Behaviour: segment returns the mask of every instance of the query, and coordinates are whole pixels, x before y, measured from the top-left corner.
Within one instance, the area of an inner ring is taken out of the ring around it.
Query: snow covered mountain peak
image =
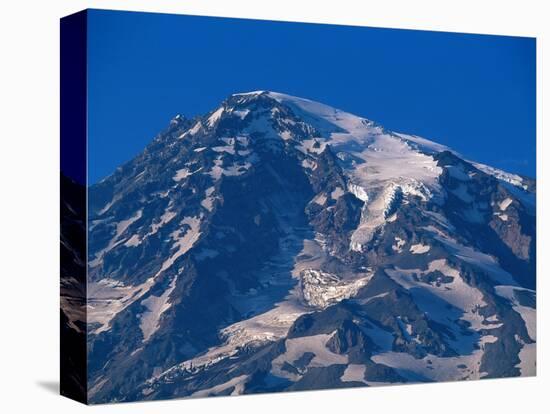
[[[233,97],[241,97],[246,102],[253,102],[257,97],[270,98],[291,109],[294,114],[314,128],[319,134],[321,150],[328,143],[335,152],[353,153],[362,152],[365,160],[376,151],[382,153],[371,157],[375,164],[377,159],[386,157],[388,163],[396,162],[398,169],[405,165],[404,176],[418,178],[428,187],[433,180],[433,173],[426,174],[426,168],[432,172],[433,166],[429,167],[422,165],[414,172],[410,167],[416,165],[415,158],[416,154],[431,156],[446,151],[453,153],[462,158],[461,154],[447,146],[419,136],[389,131],[374,121],[333,107],[316,101],[283,93],[265,90],[247,92],[234,94]],[[524,190],[528,187],[522,177],[476,162],[476,167],[502,181]],[[356,151],[359,147],[364,151]],[[391,176],[390,171],[385,171]]]
[[[299,389],[520,375],[534,373],[535,327],[534,319],[535,247],[534,181],[466,160],[445,146],[415,136],[391,132],[365,118],[310,100],[268,90],[233,94],[210,112],[193,119],[178,116],[141,154],[89,189],[88,289],[87,318],[89,337],[91,400],[99,402],[181,396]]]

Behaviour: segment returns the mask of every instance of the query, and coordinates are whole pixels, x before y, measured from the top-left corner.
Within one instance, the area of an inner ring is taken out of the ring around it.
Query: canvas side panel
[[[61,65],[60,93],[61,109],[60,129],[61,133],[60,204],[60,265],[60,344],[60,394],[83,403],[87,402],[86,298],[86,216],[87,134],[86,116],[87,66],[87,13],[84,11],[61,19]]]

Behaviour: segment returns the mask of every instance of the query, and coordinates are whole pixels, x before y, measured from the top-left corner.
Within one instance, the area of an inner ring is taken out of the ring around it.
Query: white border
[[[550,158],[543,140],[542,119],[549,116],[543,105],[543,98],[548,96],[548,82],[542,80],[543,57],[548,55],[546,2],[529,0],[515,1],[472,0],[452,1],[405,0],[395,1],[340,0],[332,1],[280,0],[276,1],[194,0],[107,0],[87,1],[73,0],[23,1],[1,2],[0,20],[0,112],[1,116],[0,187],[2,191],[0,237],[1,256],[0,325],[1,391],[0,404],[3,412],[44,411],[62,413],[78,413],[85,408],[50,391],[58,373],[58,248],[59,82],[59,37],[58,18],[87,7],[151,11],[189,14],[372,26],[530,36],[537,36],[537,67],[538,233],[538,374],[536,378],[483,381],[336,391],[311,392],[102,406],[92,410],[104,412],[154,413],[187,412],[250,412],[261,413],[302,412],[329,413],[367,411],[437,413],[493,412],[504,413],[540,412],[550,388],[547,359],[543,350],[547,345],[546,327],[550,319],[546,305],[548,262],[546,251],[548,235],[548,194],[545,187],[547,173],[541,162]]]

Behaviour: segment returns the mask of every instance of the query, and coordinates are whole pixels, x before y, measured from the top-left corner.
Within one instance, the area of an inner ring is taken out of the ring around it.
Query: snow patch
[[[202,127],[201,121],[197,121],[192,128],[182,134],[177,138],[182,139],[189,135],[193,136],[194,135],[199,132]]]
[[[420,243],[421,244],[415,244],[411,246],[410,251],[413,254],[422,254],[426,253],[430,250],[430,246],[429,245],[425,245]]]
[[[470,379],[479,379],[485,377],[486,373],[480,371],[481,360],[483,356],[485,348],[485,344],[495,342],[498,338],[491,335],[483,336],[480,342],[480,349],[473,351],[472,353],[455,357],[440,357],[429,354],[423,358],[418,359],[407,353],[390,351],[374,355],[371,358],[373,362],[389,366],[393,368],[402,376],[412,381],[438,381],[436,382]]]
[[[155,277],[173,265],[175,261],[193,247],[194,243],[198,240],[201,234],[199,230],[201,221],[199,217],[186,217],[181,221],[181,225],[185,225],[189,228],[185,230],[180,228],[171,233],[170,236],[174,241],[174,246],[176,250],[169,258],[164,261],[160,269],[155,276]]]
[[[520,369],[520,376],[532,376],[536,375],[536,343],[525,344],[523,341],[517,341],[522,343],[522,348],[520,351],[518,356],[521,361],[515,366]]]
[[[176,174],[171,178],[175,181],[178,182],[185,179],[186,178],[192,174],[187,167],[176,171]]]
[[[153,334],[158,330],[160,319],[163,313],[170,308],[171,304],[168,302],[170,295],[176,286],[177,274],[171,282],[168,288],[159,296],[151,295],[142,301],[141,303],[146,309],[146,311],[140,315],[140,328],[142,331],[144,342],[148,341]]]
[[[301,375],[283,369],[287,363],[291,365],[307,352],[314,354],[314,356],[309,363],[305,365],[304,372],[307,368],[318,367],[327,367],[336,364],[348,364],[348,356],[336,354],[327,348],[326,344],[336,332],[329,334],[323,334],[311,336],[295,338],[285,340],[285,347],[286,351],[272,361],[272,368],[271,373],[276,376],[289,379],[295,381],[299,379]]]
[[[506,199],[502,201],[499,203],[499,207],[501,211],[505,211],[512,202],[513,200],[510,198],[506,198]]]
[[[243,110],[233,110],[232,113],[234,115],[242,120],[243,119],[249,114],[250,110],[249,109],[245,109]]]
[[[372,274],[364,274],[358,278],[350,280],[342,280],[336,275],[313,269],[307,269],[301,272],[301,285],[304,301],[310,306],[323,309],[332,304],[338,302],[356,295],[359,289],[367,284],[372,277]]]
[[[508,173],[502,170],[479,163],[472,163],[478,169],[489,175],[493,176],[499,180],[510,184],[523,190],[527,190],[527,186],[523,184],[523,178],[516,174]]]
[[[206,198],[201,201],[201,206],[202,206],[209,211],[213,210],[214,201],[215,199],[212,195],[215,190],[215,188],[213,187],[209,187],[209,188],[205,190],[205,194]]]
[[[223,107],[221,107],[212,113],[212,115],[208,118],[207,123],[209,127],[212,127],[218,122],[225,110],[225,108]]]
[[[513,310],[519,314],[523,320],[529,336],[531,340],[536,341],[536,309],[527,306],[521,305],[515,294],[516,291],[523,291],[535,295],[535,291],[528,289],[515,286],[500,285],[495,287],[495,292],[500,296],[507,299],[511,303]]]
[[[134,235],[124,243],[125,246],[130,247],[134,247],[138,246],[141,242],[142,241],[139,235],[136,234]]]
[[[399,237],[395,237],[394,241],[396,242],[392,245],[392,250],[396,251],[397,252],[401,252],[403,247],[406,243],[407,242]]]
[[[227,145],[225,146],[217,146],[212,148],[213,151],[218,152],[224,152],[228,153],[232,155],[235,155],[235,152],[234,145]]]
[[[312,201],[317,204],[322,206],[323,204],[324,206],[327,200],[327,196],[325,194],[321,193],[314,197]]]
[[[334,200],[338,200],[341,196],[345,194],[345,192],[341,187],[337,187],[337,188],[333,190],[331,194],[331,198]]]
[[[404,269],[398,268],[385,270],[387,275],[404,288],[410,291],[419,307],[433,320],[448,327],[455,332],[456,340],[452,341],[456,347],[465,347],[471,338],[465,337],[455,324],[455,320],[459,318],[469,323],[471,330],[478,331],[497,328],[501,325],[486,325],[485,317],[479,311],[487,305],[481,291],[467,284],[461,276],[458,270],[449,266],[448,262],[444,259],[438,259],[429,263],[427,270],[415,269]],[[431,275],[435,277],[434,272],[438,272],[448,279],[437,277],[429,282],[420,280],[419,277]]]
[[[230,395],[240,395],[244,392],[245,386],[249,376],[247,375],[242,375],[231,379],[221,384],[212,387],[207,389],[197,391],[192,394],[191,397],[197,397],[199,398],[217,395],[231,388],[234,388]]]
[[[361,382],[366,383],[365,377],[366,369],[366,365],[356,364],[349,364],[340,379],[343,382]]]
[[[355,197],[361,201],[366,202],[369,200],[368,194],[364,188],[358,185],[354,184],[350,182],[348,185],[348,189]]]
[[[125,240],[120,238],[133,223],[138,220],[142,217],[143,210],[141,209],[135,213],[135,215],[125,220],[123,220],[117,223],[116,226],[115,234],[109,242],[107,246],[96,254],[94,260],[90,261],[89,264],[90,267],[94,267],[100,264],[105,254],[124,241]]]

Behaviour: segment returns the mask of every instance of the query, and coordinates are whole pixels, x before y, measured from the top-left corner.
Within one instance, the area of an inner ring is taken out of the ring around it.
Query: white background
[[[299,393],[99,406],[87,409],[100,413],[242,412],[335,413],[347,411],[368,412],[471,413],[548,412],[550,385],[548,331],[548,254],[548,169],[541,165],[543,160],[549,160],[548,145],[543,142],[542,120],[548,117],[548,111],[542,109],[542,100],[548,97],[548,82],[542,83],[544,56],[548,56],[548,30],[550,13],[545,8],[546,1],[498,1],[476,0],[447,1],[405,0],[401,1],[339,0],[330,1],[278,0],[235,1],[225,0],[88,1],[68,0],[31,1],[3,0],[0,6],[0,320],[0,409],[3,413],[36,412],[77,413],[87,408],[57,395],[58,369],[58,260],[59,70],[59,18],[87,7],[157,11],[191,14],[285,20],[532,36],[538,36],[538,248],[538,373],[538,378],[476,381],[472,382]],[[519,136],[517,145],[525,145]]]

